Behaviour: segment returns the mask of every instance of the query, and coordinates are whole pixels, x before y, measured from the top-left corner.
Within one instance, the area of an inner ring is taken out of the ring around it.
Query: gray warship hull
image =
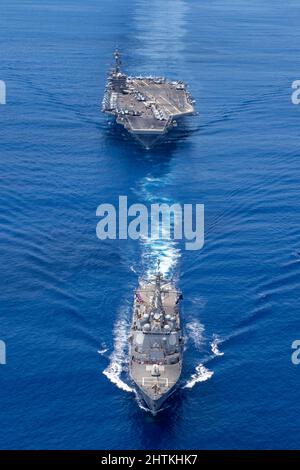
[[[121,60],[119,52],[115,51],[116,67],[109,75],[102,104],[102,112],[116,117],[117,123],[121,125],[138,141],[148,150],[161,140],[177,123],[177,119],[185,116],[194,114],[194,101],[188,91],[185,84],[181,81],[169,81],[164,77],[131,77],[126,75],[120,71]]]
[[[175,390],[180,378],[182,369],[183,341],[180,323],[179,301],[182,296],[172,283],[163,279],[159,272],[154,281],[142,282],[136,291],[135,296],[133,317],[129,340],[129,350],[130,354],[129,369],[130,376],[136,385],[138,392],[151,412],[155,414],[162,408],[163,404]]]
[[[141,397],[153,415],[155,415],[162,409],[164,404],[167,400],[176,390],[178,386],[182,368],[180,363],[180,368],[176,372],[176,377],[171,387],[166,390],[165,393],[160,396],[156,396],[153,394],[149,394],[149,390],[146,391],[142,384],[139,384],[139,380],[140,374],[131,374],[131,378],[138,386],[138,392]]]

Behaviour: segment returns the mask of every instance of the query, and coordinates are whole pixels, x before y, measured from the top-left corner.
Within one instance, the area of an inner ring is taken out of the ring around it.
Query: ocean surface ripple
[[[0,338],[7,344],[7,365],[1,366],[0,448],[77,449],[241,449],[298,448],[300,439],[299,404],[300,400],[299,369],[291,363],[291,344],[299,335],[300,239],[299,183],[300,177],[299,140],[299,108],[291,103],[292,81],[299,79],[300,55],[299,2],[272,0],[152,0],[132,0],[121,2],[81,0],[2,0],[0,23],[2,45],[0,78],[7,84],[7,105],[0,105],[1,140],[0,193],[0,248],[2,272],[0,294]],[[185,338],[184,367],[180,387],[156,418],[145,411],[128,376],[128,354],[127,339],[134,290],[142,276],[152,275],[158,257],[165,276],[175,279],[184,296],[182,312]],[[187,82],[196,100],[198,115],[189,118],[152,151],[147,152],[100,112],[99,105],[116,44],[122,49],[125,69],[131,74],[164,75]],[[184,243],[171,240],[98,240],[96,236],[96,209],[100,203],[117,204],[119,195],[127,195],[130,203],[176,202],[205,205],[205,245],[201,251],[186,251]]]

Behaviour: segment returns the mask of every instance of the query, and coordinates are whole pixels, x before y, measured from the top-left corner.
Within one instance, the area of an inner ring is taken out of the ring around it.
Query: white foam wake
[[[157,239],[146,238],[142,239],[142,251],[143,263],[147,266],[146,275],[149,278],[155,275],[157,271],[157,261],[160,260],[160,271],[163,275],[165,277],[171,276],[175,269],[177,264],[180,257],[180,250],[177,246],[177,243],[170,239]]]
[[[211,344],[211,350],[215,356],[223,356],[224,354],[224,352],[221,352],[218,347],[219,345],[222,341],[218,336],[215,336],[214,339]]]
[[[134,266],[132,265],[131,264],[130,269],[133,273],[137,274],[137,272]]]
[[[97,351],[99,355],[100,354],[102,357],[108,350],[108,348],[105,348]]]
[[[148,232],[148,236],[141,237],[143,263],[146,268],[145,273],[146,277],[151,277],[157,273],[157,261],[160,260],[160,270],[164,277],[171,277],[176,270],[177,263],[181,255],[178,243],[174,238],[174,232],[173,234],[175,220],[180,214],[172,216],[169,224],[164,224],[161,217],[157,222],[157,226],[153,227],[151,218],[149,215],[149,229],[155,229]],[[135,192],[148,204],[149,208],[151,204],[167,204],[170,208],[176,202],[157,194],[167,185],[165,179],[148,176],[142,179]]]
[[[193,343],[196,348],[197,349],[201,349],[200,348],[203,344],[204,339],[204,335],[203,334],[205,329],[203,324],[201,324],[197,319],[193,321],[186,324],[187,335],[188,337]]]
[[[195,369],[196,371],[187,382],[183,387],[184,388],[188,388],[190,389],[194,387],[197,383],[206,381],[210,379],[213,376],[214,372],[206,368],[203,364],[199,364]]]
[[[114,329],[114,349],[110,357],[110,363],[103,373],[109,380],[119,388],[127,392],[133,392],[133,389],[126,383],[122,380],[121,376],[124,371],[124,367],[127,361],[126,351],[127,345],[128,327],[128,323],[126,319],[122,317],[116,323]]]

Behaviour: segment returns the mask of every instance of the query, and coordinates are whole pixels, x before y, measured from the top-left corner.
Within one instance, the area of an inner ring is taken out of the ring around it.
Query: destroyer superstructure
[[[169,81],[164,77],[156,77],[128,76],[121,71],[121,59],[119,51],[117,49],[114,54],[115,60],[115,67],[111,72],[108,77],[106,88],[102,104],[102,111],[108,114],[115,116],[117,123],[121,125],[148,149],[151,147],[173,127],[177,125],[176,119],[182,116],[194,114],[194,101],[188,91],[185,84],[181,81]]]
[[[135,293],[133,317],[129,341],[130,358],[129,363],[130,376],[138,387],[138,392],[154,415],[160,409],[163,403],[174,390],[181,374],[183,347],[183,338],[181,328],[179,307],[182,296],[173,283],[164,279],[159,270],[153,280],[141,282]]]

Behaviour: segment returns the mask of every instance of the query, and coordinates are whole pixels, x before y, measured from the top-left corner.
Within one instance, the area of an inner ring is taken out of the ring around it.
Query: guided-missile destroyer
[[[194,101],[187,89],[185,83],[181,81],[168,81],[165,77],[139,76],[128,76],[121,71],[121,60],[120,53],[117,49],[114,53],[115,61],[115,66],[108,76],[105,92],[102,104],[102,111],[116,117],[116,122],[121,125],[146,148],[149,149],[158,141],[172,128],[177,125],[176,119],[183,116],[194,114]]]
[[[130,354],[129,365],[130,376],[138,387],[138,392],[153,414],[157,413],[165,401],[175,389],[181,374],[183,350],[183,338],[181,329],[179,308],[182,295],[172,282],[164,279],[158,268],[158,272],[154,278],[147,281],[142,281],[136,290],[133,311],[133,317],[129,339],[129,350]]]

